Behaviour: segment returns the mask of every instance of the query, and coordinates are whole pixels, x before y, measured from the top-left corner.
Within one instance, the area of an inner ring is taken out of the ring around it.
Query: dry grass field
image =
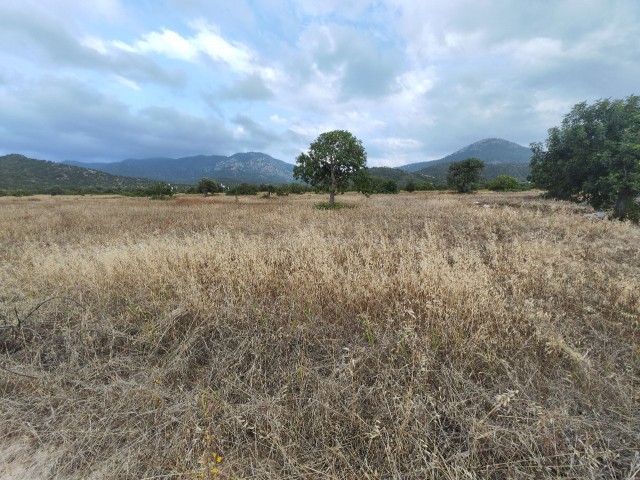
[[[600,478],[632,479],[640,476],[640,227],[627,223],[600,221],[584,216],[584,207],[541,199],[531,193],[458,195],[439,193],[339,197],[356,207],[329,212],[314,208],[317,196],[273,198],[181,197],[165,201],[112,197],[0,197],[0,478],[262,479],[303,478],[361,479]]]

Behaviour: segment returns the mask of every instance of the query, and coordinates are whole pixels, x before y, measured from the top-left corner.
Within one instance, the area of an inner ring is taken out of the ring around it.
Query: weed
[[[0,198],[0,438],[0,445],[21,445],[10,453],[50,478],[260,478],[633,478],[640,470],[638,456],[640,357],[640,228],[629,222],[595,222],[571,204],[541,199],[536,192],[458,196],[428,192],[386,196],[344,195],[350,206],[328,216],[315,208],[319,195],[278,197],[277,203],[250,195],[237,202],[233,196],[157,202],[146,198],[50,196]],[[46,452],[46,468],[36,461]],[[0,475],[9,475],[2,461]]]

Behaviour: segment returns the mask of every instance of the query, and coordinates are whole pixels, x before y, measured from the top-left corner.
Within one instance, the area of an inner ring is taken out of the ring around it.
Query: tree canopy
[[[480,178],[481,172],[485,165],[483,161],[474,157],[472,157],[458,162],[454,162],[449,165],[449,171],[447,179],[449,185],[457,189],[458,192],[463,193],[471,192],[475,183],[479,182]]]
[[[205,195],[219,193],[223,192],[224,190],[223,186],[219,183],[211,179],[205,177],[200,180],[197,186],[198,192]]]
[[[586,102],[577,103],[564,118],[560,127],[550,128],[546,143],[532,143],[531,179],[535,186],[546,190],[553,198],[588,202],[595,208],[613,209],[613,216],[624,220],[629,205],[640,192],[640,97],[633,95],[623,99],[616,100],[602,99],[589,106]]]
[[[337,130],[323,133],[311,144],[308,152],[300,154],[297,158],[297,163],[293,171],[294,177],[322,190],[330,192],[330,206],[334,205],[335,193],[344,191],[349,185],[349,180],[366,167],[366,152],[361,141],[347,131],[341,130]]]

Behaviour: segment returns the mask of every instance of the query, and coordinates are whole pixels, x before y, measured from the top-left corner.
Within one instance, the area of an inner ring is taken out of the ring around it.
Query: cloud
[[[173,108],[150,107],[133,112],[125,103],[106,96],[71,78],[46,78],[35,84],[7,95],[0,92],[0,102],[8,108],[0,110],[0,125],[4,125],[7,130],[7,136],[2,148],[7,152],[21,152],[45,159],[58,160],[67,159],[105,161],[121,159],[129,157],[180,156],[189,153],[234,153],[239,147],[233,139],[232,132],[219,119],[190,115]]]
[[[339,128],[350,130],[365,143],[372,164],[398,164],[440,157],[481,138],[501,137],[524,144],[541,139],[577,101],[637,94],[637,80],[640,76],[640,11],[631,0],[518,2],[507,0],[450,0],[446,2],[408,2],[404,0],[356,0],[346,3],[336,0],[239,0],[223,3],[200,0],[168,0],[154,3],[105,0],[89,3],[78,0],[5,0],[0,3],[0,61],[4,64],[0,80],[0,128],[14,149],[40,148],[45,155],[67,158],[79,155],[97,158],[199,153],[232,153],[255,148],[290,161],[323,131]]]
[[[215,96],[215,98],[225,100],[242,100],[253,101],[266,100],[274,97],[274,93],[267,87],[262,77],[257,74],[252,74],[229,86],[225,86],[220,89]]]
[[[151,53],[164,56],[168,58],[189,62],[193,62],[207,59],[213,62],[223,64],[232,71],[247,74],[257,71],[255,54],[250,48],[240,42],[227,40],[220,34],[217,27],[200,20],[191,22],[190,26],[195,34],[191,36],[183,36],[175,31],[165,28],[143,34],[140,40],[130,43],[119,41],[110,42],[111,47],[115,47],[121,51],[144,54]]]
[[[248,116],[243,114],[239,114],[234,117],[233,122],[241,128],[235,131],[240,133],[239,137],[247,140],[245,150],[252,150],[261,149],[279,140],[280,136],[271,131]]]
[[[177,33],[167,29],[163,29],[159,32],[151,32],[143,35],[142,40],[137,41],[134,48],[122,43],[116,43],[119,48],[144,53],[152,52],[164,55],[170,58],[191,61],[198,55],[198,49],[194,43],[186,39]]]
[[[300,37],[299,44],[305,55],[304,63],[310,67],[309,77],[320,83],[324,83],[329,88],[334,88],[342,99],[363,97],[368,98],[384,95],[391,90],[395,78],[401,67],[400,57],[394,47],[381,39],[352,27],[336,25],[324,25],[307,29]]]
[[[219,34],[216,27],[207,23],[202,21],[197,21],[193,25],[198,32],[193,41],[199,50],[214,61],[221,62],[227,65],[234,71],[245,73],[253,73],[255,69],[254,65],[255,55],[250,48],[240,42],[232,41],[228,41]]]
[[[122,51],[118,52],[108,51],[97,37],[86,36],[82,39],[76,38],[58,21],[39,15],[37,11],[32,13],[0,7],[0,40],[4,45],[5,55],[12,54],[20,57],[27,52],[39,62],[48,64],[52,67],[63,67],[87,70],[109,71],[142,82],[162,83],[176,87],[184,83],[184,77],[179,73],[166,70],[145,56],[130,52]]]

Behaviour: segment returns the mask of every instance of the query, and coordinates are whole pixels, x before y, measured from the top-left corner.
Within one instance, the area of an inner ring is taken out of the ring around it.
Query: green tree
[[[416,184],[413,180],[409,180],[405,186],[404,190],[410,193],[414,192],[417,188]]]
[[[534,185],[545,190],[554,198],[570,200],[586,200],[595,208],[612,208],[614,218],[624,219],[635,196],[640,193],[640,97],[632,95],[623,100],[598,100],[592,106],[584,102],[578,103],[564,118],[560,127],[550,128],[545,144],[539,143],[530,144],[533,151],[530,178]]]
[[[454,188],[460,193],[467,193],[471,192],[475,184],[479,182],[481,174],[481,172],[485,165],[483,161],[474,157],[472,157],[458,162],[454,162],[449,165],[449,170],[447,180],[449,186]]]
[[[307,153],[301,153],[297,158],[297,163],[293,171],[294,177],[322,190],[329,192],[329,206],[334,207],[336,193],[344,191],[349,185],[349,180],[366,167],[366,152],[361,141],[347,131],[341,130],[322,133],[311,145]]]
[[[163,182],[158,182],[146,188],[145,194],[153,198],[157,198],[172,197],[174,193],[174,190],[170,183]]]
[[[499,176],[490,181],[488,185],[488,189],[495,191],[518,191],[523,189],[520,183],[516,178],[506,175],[499,175]]]
[[[202,178],[199,182],[197,186],[197,191],[205,195],[219,193],[223,192],[224,188],[221,184],[211,179],[207,178]]]

